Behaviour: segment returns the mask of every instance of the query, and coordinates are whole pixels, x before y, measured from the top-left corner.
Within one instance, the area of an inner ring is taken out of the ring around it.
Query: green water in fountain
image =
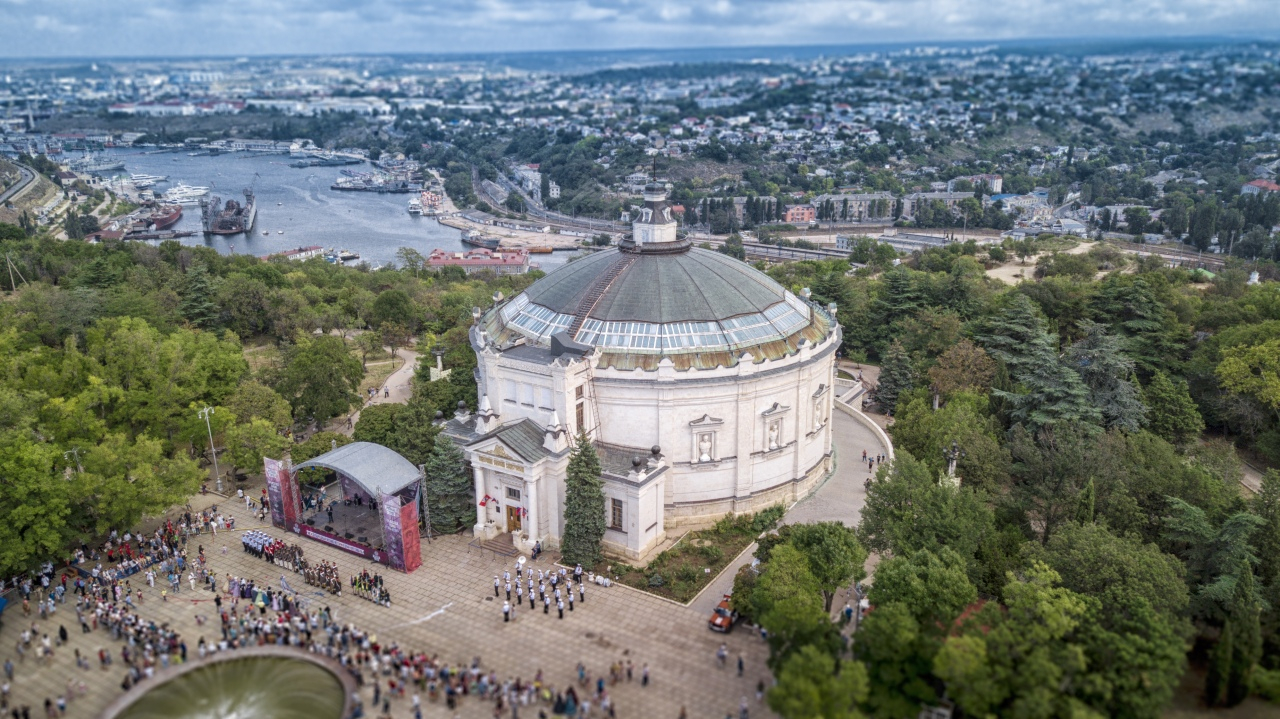
[[[340,719],[344,706],[344,692],[339,680],[322,667],[307,661],[282,657],[247,657],[242,659],[217,662],[178,677],[151,690],[121,713],[117,719]]]

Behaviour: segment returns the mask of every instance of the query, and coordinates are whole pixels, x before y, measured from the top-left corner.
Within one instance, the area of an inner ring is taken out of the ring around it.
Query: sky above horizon
[[[1280,18],[1275,0],[967,0],[222,0],[218,2],[177,0],[0,0],[0,56],[12,58],[249,55],[356,53],[432,53],[792,45],[987,40],[1030,38],[1228,36],[1264,39],[1280,38]]]

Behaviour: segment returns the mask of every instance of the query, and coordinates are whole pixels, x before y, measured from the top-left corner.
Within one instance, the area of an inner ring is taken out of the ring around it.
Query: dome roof
[[[548,347],[551,336],[565,331],[575,341],[601,349],[603,366],[652,368],[663,357],[671,357],[678,367],[733,365],[743,352],[750,351],[757,360],[793,353],[803,338],[815,343],[826,337],[834,324],[824,311],[795,296],[765,274],[725,254],[684,246],[673,252],[603,250],[559,268],[485,316],[485,329],[500,346],[520,341]]]

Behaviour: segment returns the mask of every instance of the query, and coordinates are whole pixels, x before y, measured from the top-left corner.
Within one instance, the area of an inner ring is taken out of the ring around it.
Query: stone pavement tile
[[[708,630],[703,612],[672,604],[629,588],[588,586],[587,599],[561,620],[524,605],[512,623],[502,623],[500,605],[492,601],[492,575],[513,566],[513,560],[469,546],[465,537],[443,537],[422,545],[424,565],[411,576],[388,570],[319,543],[298,539],[309,559],[336,562],[345,578],[366,568],[383,574],[394,604],[388,609],[345,592],[340,598],[314,590],[288,571],[288,583],[316,605],[331,607],[339,621],[352,622],[386,640],[461,664],[477,656],[502,677],[532,678],[540,668],[549,683],[564,688],[576,679],[575,666],[582,661],[593,674],[606,673],[610,662],[631,659],[636,679],[609,689],[620,717],[676,717],[683,705],[692,717],[719,718],[736,711],[742,696],[750,697],[753,717],[772,715],[754,700],[756,680],[768,680],[766,644],[742,628],[725,638]],[[42,716],[44,698],[64,694],[69,676],[86,683],[87,695],[70,702],[67,717],[90,717],[119,693],[123,674],[119,658],[120,645],[103,630],[81,635],[71,603],[47,621],[35,620],[43,632],[66,623],[70,636],[69,645],[58,648],[48,667],[38,667],[32,654],[18,666],[12,703],[30,705],[35,716]],[[193,654],[199,637],[213,641],[220,635],[216,622],[197,627],[195,615],[215,616],[211,592],[184,590],[165,601],[136,574],[129,583],[144,590],[139,615],[177,628]],[[239,530],[194,538],[187,549],[204,546],[210,569],[223,580],[227,573],[278,586],[282,569],[240,551]],[[24,623],[19,605],[8,608],[0,635],[0,655],[11,655]],[[240,503],[223,500],[219,508],[235,517],[241,528],[261,528]],[[492,717],[492,705],[468,698],[458,712],[459,717]],[[107,672],[97,668],[97,647],[109,647],[117,661]],[[714,654],[721,641],[728,643],[731,667],[717,669]],[[72,649],[91,656],[92,670],[75,670]],[[392,701],[394,717],[411,716],[410,701]],[[640,667],[647,662],[651,668],[652,686],[640,688]],[[742,651],[748,670],[740,679],[732,666]],[[443,706],[424,708],[424,716],[445,716]],[[216,497],[193,498],[196,510],[210,505]],[[289,540],[292,535],[267,527],[270,534]],[[365,689],[366,707],[371,699],[371,689]],[[550,567],[542,560],[532,566]]]

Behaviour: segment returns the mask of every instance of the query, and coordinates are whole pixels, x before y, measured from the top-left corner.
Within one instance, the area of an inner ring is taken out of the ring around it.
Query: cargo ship
[[[200,203],[203,228],[205,233],[225,235],[247,233],[251,231],[256,217],[256,203],[254,193],[250,188],[243,191],[245,199],[243,204],[229,198],[223,206],[219,197],[213,197],[211,201],[202,199]]]
[[[500,238],[494,237],[487,237],[475,230],[468,230],[463,234],[462,241],[465,245],[491,250],[495,250],[499,248],[500,242]]]
[[[169,204],[159,206],[142,219],[146,226],[153,227],[155,231],[161,231],[169,229],[181,219],[183,212],[182,207],[177,204]]]

